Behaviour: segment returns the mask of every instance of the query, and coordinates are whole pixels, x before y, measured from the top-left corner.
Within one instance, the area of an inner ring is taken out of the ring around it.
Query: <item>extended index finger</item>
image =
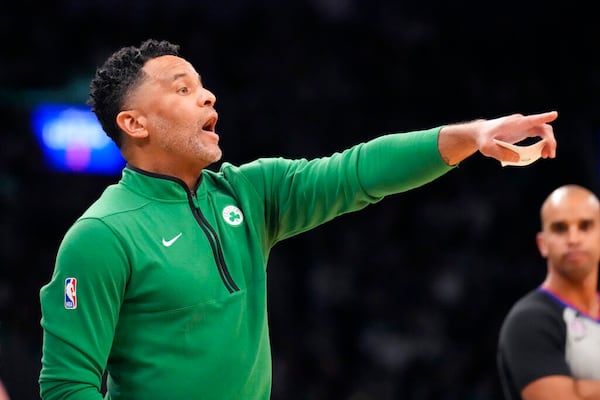
[[[544,112],[546,113],[535,114],[527,116],[530,134],[546,139],[545,145],[542,151],[542,157],[547,158],[554,158],[556,155],[556,149],[557,145],[552,126],[548,124],[553,121],[558,117],[558,113],[556,111]]]
[[[526,116],[527,120],[533,125],[548,123],[552,122],[557,119],[558,115],[558,111],[548,111],[550,112],[546,112],[537,114],[533,114]]]

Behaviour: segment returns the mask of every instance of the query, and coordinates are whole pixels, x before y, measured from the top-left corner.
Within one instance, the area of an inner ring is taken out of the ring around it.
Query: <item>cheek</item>
[[[551,257],[552,255],[556,255],[561,253],[562,251],[562,246],[560,242],[560,241],[545,240],[540,242],[538,247],[539,247],[540,254],[544,257]]]
[[[152,111],[153,114],[159,118],[174,121],[182,119],[191,114],[192,116],[194,101],[187,97],[179,97],[175,95],[153,94],[154,97],[148,100],[148,106]]]
[[[546,257],[547,255],[547,245],[546,241],[539,236],[536,239],[536,244],[539,252],[542,256]]]
[[[600,239],[596,238],[598,239],[596,239],[590,243],[590,247],[593,251],[596,256],[596,259],[600,259]]]

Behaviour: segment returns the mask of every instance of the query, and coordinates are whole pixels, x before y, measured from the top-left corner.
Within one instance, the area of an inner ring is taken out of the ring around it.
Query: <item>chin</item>
[[[220,160],[222,156],[222,150],[217,146],[207,146],[197,150],[194,158],[197,160],[201,160],[208,164],[216,162]]]
[[[212,163],[220,161],[222,157],[222,151],[220,150],[219,149],[218,154],[215,155],[213,160]]]

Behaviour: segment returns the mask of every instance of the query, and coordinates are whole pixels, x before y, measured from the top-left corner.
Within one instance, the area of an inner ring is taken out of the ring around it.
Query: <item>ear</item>
[[[545,241],[544,234],[543,232],[539,232],[536,236],[536,241],[538,249],[543,258],[547,258],[548,252],[547,247]]]
[[[121,129],[126,134],[132,138],[139,139],[148,137],[148,132],[146,129],[146,121],[144,116],[140,115],[137,111],[133,110],[126,111],[122,111],[117,115],[116,120],[117,124]]]

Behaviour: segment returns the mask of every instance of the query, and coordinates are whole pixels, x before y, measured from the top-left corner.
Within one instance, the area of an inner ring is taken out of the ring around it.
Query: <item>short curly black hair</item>
[[[103,129],[119,148],[121,147],[123,133],[116,123],[116,117],[123,107],[126,99],[130,92],[140,84],[144,75],[142,68],[148,60],[166,55],[178,55],[180,46],[165,40],[160,41],[153,39],[149,39],[142,42],[139,47],[130,46],[121,48],[108,57],[102,66],[97,69],[95,75],[90,84],[89,98],[87,104],[91,106]]]

